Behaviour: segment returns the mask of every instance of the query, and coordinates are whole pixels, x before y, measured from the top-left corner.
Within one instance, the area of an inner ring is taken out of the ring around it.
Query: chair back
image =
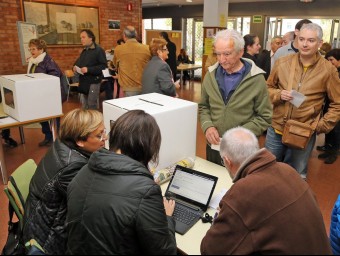
[[[24,208],[26,200],[28,196],[30,182],[36,170],[37,166],[33,159],[29,159],[21,165],[13,172],[9,178],[9,181],[7,185],[4,190],[9,200],[9,201],[22,225],[23,223]]]

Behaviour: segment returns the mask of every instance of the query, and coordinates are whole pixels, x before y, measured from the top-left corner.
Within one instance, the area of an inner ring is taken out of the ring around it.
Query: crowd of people
[[[217,216],[201,242],[201,254],[316,254],[329,255],[340,251],[339,217],[340,213],[339,201],[334,208],[331,230],[331,243],[327,235],[321,212],[312,190],[305,181],[308,175],[308,160],[315,145],[317,135],[326,133],[325,145],[319,146],[317,150],[324,151],[318,157],[328,163],[335,163],[340,147],[340,75],[340,49],[331,49],[322,56],[319,50],[323,43],[323,32],[320,26],[305,19],[297,23],[292,38],[292,32],[272,38],[270,42],[271,49],[262,51],[258,35],[250,34],[243,37],[238,31],[227,29],[218,31],[214,38],[214,58],[202,83],[201,99],[199,105],[199,120],[206,139],[206,159],[225,167],[234,183],[221,200]],[[140,110],[130,111],[120,117],[113,125],[110,131],[106,131],[98,104],[102,74],[108,63],[105,52],[96,42],[95,36],[91,30],[83,29],[80,34],[83,49],[74,65],[74,71],[79,74],[79,89],[82,107],[68,112],[61,121],[58,139],[53,143],[48,124],[41,123],[45,139],[38,145],[51,147],[39,164],[30,184],[30,190],[25,206],[23,240],[36,239],[45,254],[177,254],[174,215],[175,202],[162,197],[161,189],[154,181],[148,166],[150,161],[157,163],[162,139],[160,129],[152,116]],[[191,63],[184,48],[176,58],[176,47],[166,32],[161,32],[158,38],[153,38],[148,46],[138,42],[136,28],[129,26],[123,30],[123,42],[113,50],[112,68],[125,97],[154,92],[178,98],[176,91],[180,86],[176,79],[176,67],[178,63]],[[62,72],[46,51],[47,47],[43,40],[35,39],[28,43],[32,54],[27,73],[44,73],[62,77]],[[282,142],[285,125],[288,119],[315,127],[305,149],[297,149]],[[294,89],[306,98],[300,106],[293,105]],[[260,149],[258,137],[266,133],[265,147]],[[220,152],[214,149],[213,145],[220,145]],[[109,151],[103,147],[108,139]]]

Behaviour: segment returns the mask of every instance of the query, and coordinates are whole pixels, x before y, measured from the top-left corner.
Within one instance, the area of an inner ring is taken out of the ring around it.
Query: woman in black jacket
[[[30,183],[29,194],[25,206],[23,235],[24,243],[34,238],[40,245],[46,254],[55,254],[60,255],[65,254],[67,233],[65,229],[65,224],[67,208],[67,188],[70,182],[82,167],[87,163],[91,153],[104,146],[106,138],[106,133],[104,127],[102,114],[98,111],[94,110],[87,110],[75,109],[67,114],[63,119],[60,129],[59,139],[55,141],[53,145],[38,165],[37,169]]]
[[[157,162],[161,141],[161,136],[159,128],[154,118],[140,109],[127,112],[114,123],[110,133],[110,151],[102,149],[92,154],[88,164],[83,168],[73,180],[68,189],[68,202],[67,225],[68,233],[67,254],[99,255],[130,254],[163,255],[176,254],[175,223],[172,217],[175,205],[174,201],[163,199],[160,187],[154,182],[153,177],[148,168],[149,161]]]

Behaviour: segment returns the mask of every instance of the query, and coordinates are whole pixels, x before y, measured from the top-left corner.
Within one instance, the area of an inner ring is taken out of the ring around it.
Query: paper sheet
[[[211,148],[212,149],[216,151],[220,151],[220,144],[216,145],[213,145],[212,143]],[[222,139],[223,138],[220,138],[220,142]]]
[[[75,66],[76,68],[77,73],[83,75],[84,75],[80,68],[77,66]]]
[[[108,67],[107,69],[103,70],[102,71],[104,77],[112,77],[110,74]]]
[[[292,100],[289,102],[295,106],[295,107],[299,108],[304,101],[305,101],[306,97],[306,96],[301,93],[298,92],[294,90],[292,90],[292,94],[293,100]]]
[[[217,194],[213,195],[209,204],[209,208],[210,207],[217,210],[219,206],[219,204],[221,200],[224,196],[228,190],[229,189],[224,188]]]

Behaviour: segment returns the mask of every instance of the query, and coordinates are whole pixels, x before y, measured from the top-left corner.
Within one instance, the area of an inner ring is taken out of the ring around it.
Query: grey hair
[[[214,42],[213,43],[215,47],[216,42],[219,40],[229,41],[230,40],[234,42],[234,47],[237,52],[239,52],[244,49],[245,42],[244,39],[240,33],[235,30],[231,29],[225,29],[227,30],[222,30],[217,32],[214,38]]]
[[[271,40],[271,44],[272,43],[276,40],[274,39],[282,39],[282,37],[277,35],[278,36],[274,36]]]
[[[124,31],[124,35],[129,39],[137,38],[137,33],[134,27],[130,26],[129,26],[125,28]]]
[[[260,149],[258,140],[254,133],[247,129],[242,127],[237,127],[227,131],[223,136],[222,140],[220,144],[220,153],[221,157],[225,157],[229,158],[231,162],[232,162],[236,165],[241,165],[251,156],[256,153]]]
[[[320,42],[321,41],[323,40],[323,31],[322,29],[318,24],[314,23],[307,23],[309,24],[304,24],[301,28],[300,33],[303,30],[309,30],[317,32],[317,36]]]

